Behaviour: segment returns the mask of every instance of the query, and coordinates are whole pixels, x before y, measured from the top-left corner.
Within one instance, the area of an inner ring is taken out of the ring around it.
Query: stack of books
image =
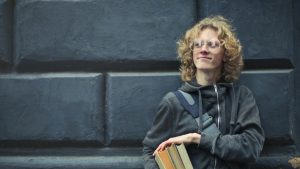
[[[193,169],[191,162],[184,144],[180,144],[178,145],[172,144],[171,146],[166,148],[166,149],[155,154],[155,159],[160,169]]]

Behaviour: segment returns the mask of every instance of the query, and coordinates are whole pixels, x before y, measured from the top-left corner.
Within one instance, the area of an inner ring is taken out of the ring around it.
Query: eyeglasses
[[[224,43],[222,40],[221,43],[218,39],[204,40],[199,39],[195,39],[191,45],[190,46],[191,49],[193,50],[197,50],[201,49],[205,44],[208,48],[212,49],[216,49],[221,47]]]

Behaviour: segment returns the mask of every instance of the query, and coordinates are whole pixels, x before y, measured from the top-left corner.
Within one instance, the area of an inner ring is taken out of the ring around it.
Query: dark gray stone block
[[[253,71],[245,72],[241,75],[240,82],[249,88],[253,93],[256,99],[260,112],[262,124],[264,128],[267,139],[273,142],[288,143],[292,143],[293,139],[292,132],[292,124],[290,120],[294,113],[294,80],[294,76],[293,71],[283,71]]]
[[[300,72],[300,29],[300,1],[298,0],[294,0],[293,2],[293,6],[294,26],[294,47],[295,52],[294,56],[295,66],[295,77],[296,75],[295,82],[296,85],[295,90],[295,112],[296,112],[293,117],[293,120],[292,120],[294,123],[295,133],[298,133],[296,137],[295,137],[297,141],[298,149],[300,152],[300,122],[299,124],[300,118],[300,93],[300,80],[299,76]]]
[[[32,156],[0,156],[0,167],[7,169],[52,169],[56,168],[63,169],[143,169],[143,162],[141,157],[139,156],[85,156]]]
[[[0,141],[23,141],[62,141],[69,142],[92,141],[100,143],[104,143],[104,128],[103,97],[104,93],[103,88],[103,78],[101,74],[91,73],[79,74],[81,73],[61,73],[57,74],[29,74],[17,75],[9,74],[0,76]]]
[[[293,20],[292,13],[293,9],[292,0],[288,0],[284,1],[280,0],[257,0],[247,1],[233,0],[229,1],[209,0],[201,0],[199,3],[199,13],[202,18],[211,15],[222,15],[233,21],[233,25],[236,27],[238,35],[244,48],[245,59],[290,59],[293,55]]]
[[[12,59],[11,50],[12,52],[12,36],[11,32],[12,28],[12,1],[10,0],[0,0],[0,70],[1,68],[1,64],[10,64]]]
[[[44,62],[55,63],[63,61],[107,61],[111,62],[123,60],[135,60],[139,61],[144,60],[153,61],[176,60],[176,42],[182,35],[184,31],[194,23],[196,15],[195,3],[193,0],[151,1],[129,0],[118,1],[100,0],[54,1],[30,0],[23,0],[21,1],[16,1],[16,47],[17,63],[31,63]]]
[[[158,105],[162,98],[167,92],[177,90],[181,83],[181,81],[178,73],[109,73],[107,79],[107,109],[108,141],[113,143],[141,145],[141,141],[152,124],[154,115],[155,115]]]

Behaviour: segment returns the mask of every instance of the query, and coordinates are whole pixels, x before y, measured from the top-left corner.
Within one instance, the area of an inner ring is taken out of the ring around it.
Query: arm
[[[261,151],[263,147],[264,139],[264,132],[261,126],[260,120],[259,113],[255,100],[250,90],[244,87],[241,87],[240,98],[238,102],[238,106],[237,119],[232,135],[226,135],[212,136],[204,133],[201,135],[201,139],[199,147],[208,150],[213,154],[218,156],[220,158],[226,160],[241,162],[249,162],[256,161],[259,156]]]
[[[186,134],[170,138],[167,140],[163,142],[158,146],[154,152],[154,154],[158,152],[159,151],[164,150],[164,149],[172,144],[179,144],[184,143],[182,144],[188,145],[193,143],[195,144],[199,144],[201,137],[201,135],[197,133],[189,133],[187,134]]]
[[[148,131],[143,141],[143,155],[144,165],[145,169],[158,169],[158,165],[156,163],[153,155],[154,151],[159,144],[170,137],[173,132],[175,126],[174,122],[172,106],[168,100],[167,96],[165,97],[164,97],[160,104],[157,112],[155,116],[152,128]]]

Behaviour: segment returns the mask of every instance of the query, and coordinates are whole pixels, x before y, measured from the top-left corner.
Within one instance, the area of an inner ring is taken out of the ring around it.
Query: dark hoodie
[[[227,83],[220,83],[216,85],[202,87],[193,82],[183,84],[180,90],[192,94],[196,94],[201,97],[202,102],[198,105],[202,107],[203,113],[207,113],[213,117],[222,134],[215,134],[200,132],[201,136],[201,140],[199,145],[192,144],[187,146],[188,152],[193,165],[194,169],[244,169],[249,168],[248,164],[257,160],[263,147],[264,139],[264,132],[260,122],[259,112],[254,98],[250,90],[244,86],[238,86]],[[172,91],[164,96],[159,106],[159,108],[154,119],[153,125],[146,135],[143,141],[143,156],[145,169],[159,169],[152,155],[158,145],[169,138],[189,133],[194,133],[200,130],[198,124],[191,114],[182,107],[179,101]]]

